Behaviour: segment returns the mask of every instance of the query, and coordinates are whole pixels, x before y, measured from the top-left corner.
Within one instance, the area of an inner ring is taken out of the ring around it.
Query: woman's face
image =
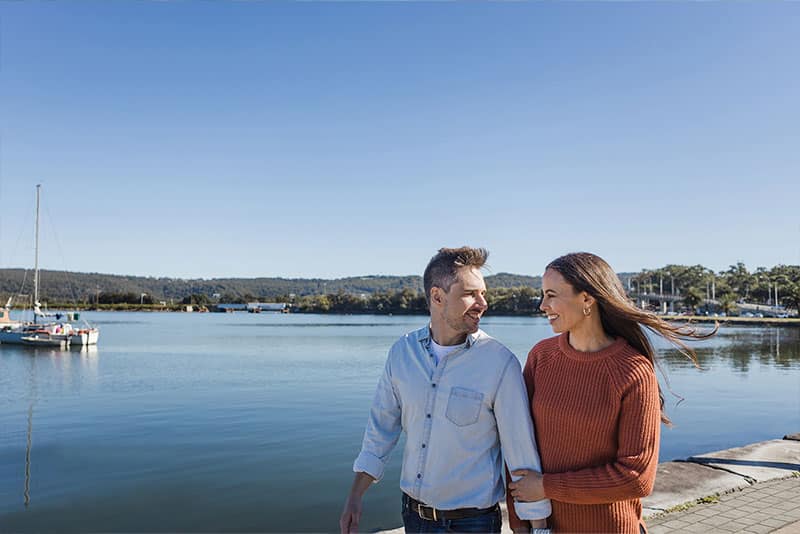
[[[576,291],[559,272],[552,269],[547,269],[542,279],[543,298],[539,308],[546,314],[554,333],[560,333],[567,332],[575,329],[585,318],[583,311],[587,305],[585,293]]]

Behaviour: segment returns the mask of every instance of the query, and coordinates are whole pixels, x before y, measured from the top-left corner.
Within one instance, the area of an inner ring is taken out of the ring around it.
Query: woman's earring
[[[589,316],[591,312],[591,308],[587,307],[588,308],[584,308],[583,311],[584,316],[588,317]]]

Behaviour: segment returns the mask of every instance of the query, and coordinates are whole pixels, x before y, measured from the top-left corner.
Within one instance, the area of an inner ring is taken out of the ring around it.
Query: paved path
[[[683,533],[726,533],[730,532],[759,534],[777,532],[781,534],[800,533],[800,477],[792,476],[787,478],[763,482],[718,497],[718,502],[694,505],[683,511],[671,512],[645,520],[650,534]]]
[[[755,533],[800,534],[800,433],[777,439],[691,457],[685,460],[659,463],[653,494],[642,500],[644,518],[650,534],[681,533]],[[510,533],[508,522],[504,519],[503,534]],[[399,533],[402,529],[388,532]]]
[[[770,533],[777,534],[800,534],[800,476],[791,477],[763,482],[718,497],[716,502],[694,505],[682,511],[677,511],[654,516],[645,519],[649,534],[739,533],[758,534]],[[503,534],[511,534],[507,519],[504,516]],[[403,534],[403,528],[385,532],[385,534]]]

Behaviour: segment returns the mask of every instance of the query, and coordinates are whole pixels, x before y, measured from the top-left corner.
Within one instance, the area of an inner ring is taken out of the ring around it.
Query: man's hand
[[[350,495],[345,503],[340,519],[340,530],[341,534],[357,533],[362,511],[362,500],[360,496],[356,496]]]
[[[531,502],[541,500],[546,498],[544,493],[543,478],[541,474],[537,472],[523,469],[511,472],[515,476],[521,476],[522,478],[515,482],[510,482],[509,488],[514,499],[521,502]]]
[[[340,530],[341,534],[357,533],[362,511],[362,498],[367,489],[376,481],[373,477],[366,473],[358,471],[355,475],[352,487],[343,509],[340,519]]]

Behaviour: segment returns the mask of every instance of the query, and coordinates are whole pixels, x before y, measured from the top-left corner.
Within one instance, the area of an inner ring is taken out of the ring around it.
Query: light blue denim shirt
[[[354,464],[353,471],[366,473],[378,480],[382,478],[388,457],[403,430],[407,433],[402,466],[401,489],[412,497],[433,507],[444,510],[472,507],[490,508],[505,496],[503,458],[511,470],[528,469],[542,472],[529,410],[529,403],[519,361],[506,347],[480,330],[468,337],[466,346],[447,355],[436,365],[429,349],[431,341],[430,328],[426,327],[405,335],[392,346],[374,398],[360,453]],[[514,504],[521,519],[540,519],[551,515],[550,500]]]

